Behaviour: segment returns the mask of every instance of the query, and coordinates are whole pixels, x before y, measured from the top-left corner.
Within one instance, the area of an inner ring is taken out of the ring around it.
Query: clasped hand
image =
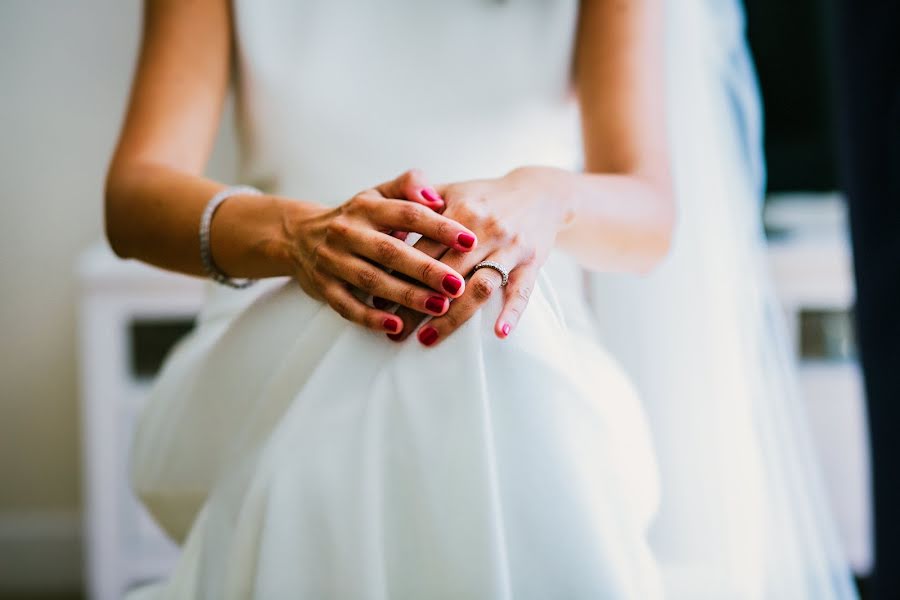
[[[344,318],[386,334],[395,341],[403,341],[427,316],[433,318],[418,331],[417,338],[423,345],[432,346],[451,335],[496,293],[504,293],[504,305],[493,327],[498,338],[510,336],[526,307],[540,269],[553,246],[558,232],[570,221],[572,212],[558,186],[564,185],[565,173],[552,168],[520,168],[501,178],[478,180],[431,187],[421,172],[411,171],[378,187],[361,193],[342,205],[286,225],[293,228],[297,242],[294,260],[296,278],[307,294],[325,301]],[[495,261],[510,271],[508,285],[501,288],[501,273],[485,268],[471,272],[483,260]],[[373,296],[372,307],[362,301],[353,292],[354,287]],[[412,246],[403,241],[409,232],[421,234],[421,239]],[[395,315],[389,310],[399,304]]]

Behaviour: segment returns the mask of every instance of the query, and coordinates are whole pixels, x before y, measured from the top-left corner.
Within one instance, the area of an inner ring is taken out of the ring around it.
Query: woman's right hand
[[[410,171],[373,189],[361,192],[337,208],[323,208],[311,213],[308,206],[293,211],[289,208],[284,220],[284,229],[292,241],[290,255],[295,278],[306,293],[327,303],[344,318],[380,332],[400,333],[404,322],[390,312],[369,306],[351,292],[354,288],[420,312],[437,316],[444,314],[449,306],[449,298],[459,297],[464,291],[465,281],[461,274],[440,261],[427,255],[398,238],[395,232],[417,232],[448,247],[467,252],[476,247],[476,237],[467,227],[436,212],[442,208],[443,202],[419,171]]]

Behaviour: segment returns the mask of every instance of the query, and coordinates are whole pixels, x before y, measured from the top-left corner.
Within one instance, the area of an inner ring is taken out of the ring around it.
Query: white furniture
[[[854,287],[850,246],[846,228],[845,202],[839,195],[791,195],[771,197],[767,207],[766,224],[786,233],[770,240],[769,253],[777,290],[786,312],[796,350],[800,353],[802,338],[825,338],[826,356],[800,356],[800,380],[816,449],[824,472],[824,481],[846,553],[855,572],[862,575],[871,571],[873,561],[869,453],[865,401],[860,371],[855,358],[846,356],[848,348],[843,333],[851,326],[844,316],[854,304]],[[808,331],[831,320],[832,332]]]
[[[147,367],[146,351],[154,351],[155,342],[148,348],[135,347],[135,336],[153,341],[156,327],[164,333],[181,330],[192,321],[203,300],[202,280],[165,272],[136,262],[118,260],[105,244],[97,244],[80,257],[78,271],[81,293],[79,312],[79,349],[81,397],[82,405],[84,540],[87,595],[94,600],[118,600],[130,586],[159,577],[170,570],[177,556],[177,547],[165,537],[134,497],[128,484],[127,468],[134,418],[144,398],[149,380],[141,374]]]

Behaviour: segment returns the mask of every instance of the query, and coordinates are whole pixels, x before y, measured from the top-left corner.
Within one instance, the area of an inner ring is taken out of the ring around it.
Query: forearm
[[[530,189],[546,200],[542,205],[540,217],[545,226],[558,228],[555,245],[575,257],[582,266],[592,270],[646,272],[658,263],[668,251],[674,220],[673,204],[668,186],[638,175],[578,173],[552,167],[522,167],[506,175],[514,189]]]
[[[199,248],[199,226],[201,215],[209,199],[225,185],[161,165],[133,164],[112,165],[107,181],[106,194],[106,233],[112,248],[122,258],[133,258],[167,269],[193,275],[204,275]],[[291,272],[289,242],[283,224],[289,213],[293,218],[297,212],[314,211],[317,207],[273,196],[238,195],[228,199],[218,209],[212,222],[210,237],[213,258],[217,266],[229,276],[258,278],[285,275]]]
[[[592,270],[647,272],[662,260],[669,250],[675,218],[671,191],[667,187],[636,175],[576,173],[566,173],[569,184],[564,187],[570,195],[572,210],[570,223],[557,236],[557,246],[571,254],[585,267]]]

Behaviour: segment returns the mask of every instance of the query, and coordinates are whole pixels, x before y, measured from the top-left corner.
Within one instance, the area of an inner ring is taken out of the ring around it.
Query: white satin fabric
[[[413,338],[401,344],[347,322],[291,282],[277,279],[240,293],[216,287],[195,331],[171,355],[139,420],[132,458],[133,486],[157,520],[185,549],[175,572],[167,581],[135,594],[139,598],[438,599],[658,598],[662,595],[658,571],[645,537],[658,502],[656,464],[641,405],[619,367],[594,340],[580,272],[568,258],[555,254],[545,268],[515,334],[501,342],[491,331],[502,301],[499,295],[443,344],[427,350]],[[578,121],[567,85],[576,2],[445,2],[441,0],[341,1],[248,0],[234,3],[239,67],[239,111],[245,152],[244,181],[287,196],[335,204],[414,165],[438,182],[496,176],[524,163],[575,166]]]

